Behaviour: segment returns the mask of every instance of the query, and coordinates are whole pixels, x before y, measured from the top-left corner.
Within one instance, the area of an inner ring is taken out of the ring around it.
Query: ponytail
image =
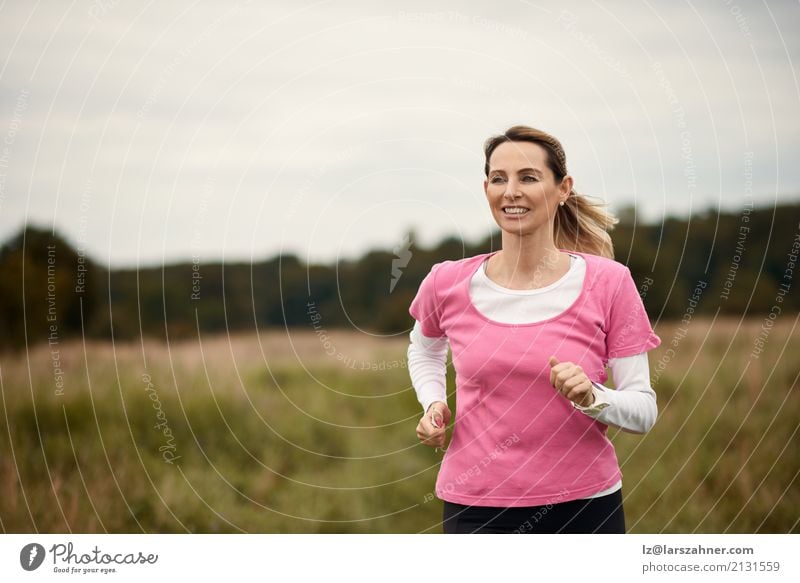
[[[557,207],[554,224],[554,242],[558,248],[593,254],[614,259],[613,244],[609,232],[620,220],[604,209],[606,204],[602,202],[593,202],[585,195],[579,194],[572,189],[564,205]]]

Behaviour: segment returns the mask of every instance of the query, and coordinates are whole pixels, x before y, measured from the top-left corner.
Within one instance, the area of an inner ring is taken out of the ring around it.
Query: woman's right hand
[[[436,401],[429,406],[427,413],[426,412],[420,420],[416,429],[417,436],[424,445],[437,448],[444,448],[446,433],[446,428],[450,421],[451,417],[451,413],[446,403],[440,401]]]

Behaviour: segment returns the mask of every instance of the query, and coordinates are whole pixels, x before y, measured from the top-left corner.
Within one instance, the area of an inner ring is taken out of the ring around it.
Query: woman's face
[[[529,142],[504,142],[495,149],[489,160],[489,174],[484,183],[485,193],[494,217],[501,229],[517,234],[526,234],[541,228],[551,228],[559,202],[566,199],[572,187],[572,178],[566,175],[560,184],[556,184],[554,175],[546,163],[547,152],[544,148],[537,144]]]

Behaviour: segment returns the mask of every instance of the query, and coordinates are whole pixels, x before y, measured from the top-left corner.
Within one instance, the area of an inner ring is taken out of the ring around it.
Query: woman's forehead
[[[496,148],[491,157],[490,162],[490,170],[503,171],[515,171],[525,168],[532,168],[541,172],[545,172],[546,164],[546,153],[544,149],[537,144],[526,142],[505,142]]]

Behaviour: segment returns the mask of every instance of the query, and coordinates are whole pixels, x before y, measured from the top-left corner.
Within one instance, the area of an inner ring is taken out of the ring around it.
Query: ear
[[[488,193],[488,179],[485,179],[483,183],[483,184],[485,195],[487,199],[487,201],[489,196]]]
[[[560,187],[560,192],[565,195],[569,195],[572,190],[573,186],[573,180],[570,175],[566,175],[562,180]]]

